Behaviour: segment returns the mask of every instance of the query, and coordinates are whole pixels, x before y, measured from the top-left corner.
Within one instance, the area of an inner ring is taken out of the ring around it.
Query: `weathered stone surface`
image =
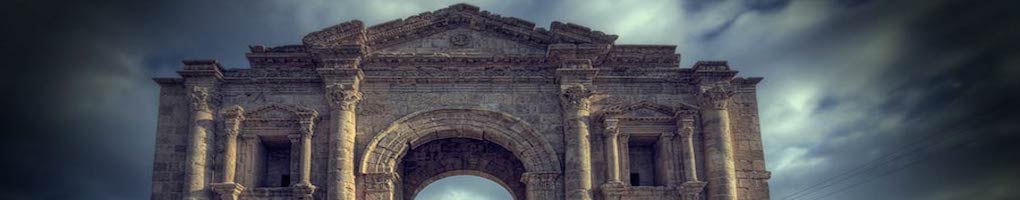
[[[180,78],[157,78],[161,87],[152,199],[410,199],[428,183],[451,175],[477,175],[502,184],[518,199],[768,199],[768,172],[765,168],[759,128],[755,88],[761,78],[739,78],[725,61],[703,61],[690,68],[680,67],[676,46],[613,44],[617,37],[574,24],[554,22],[548,31],[518,18],[499,16],[464,3],[369,27],[356,20],[308,34],[300,44],[275,47],[253,46],[248,54],[252,69],[225,69],[213,60],[186,60]]]

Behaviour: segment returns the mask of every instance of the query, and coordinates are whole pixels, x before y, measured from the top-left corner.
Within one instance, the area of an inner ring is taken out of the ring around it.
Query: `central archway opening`
[[[404,200],[422,199],[421,197],[428,199],[432,197],[420,196],[426,188],[438,182],[440,187],[447,192],[464,192],[475,191],[481,185],[472,183],[494,183],[503,191],[509,193],[510,198],[500,198],[504,199],[524,199],[526,185],[520,181],[522,176],[526,171],[521,161],[511,152],[499,145],[489,141],[467,138],[448,138],[433,140],[417,146],[412,146],[400,161],[401,191]]]
[[[513,198],[510,192],[502,185],[488,178],[472,175],[454,175],[437,180],[425,186],[414,198],[414,200],[512,200]]]

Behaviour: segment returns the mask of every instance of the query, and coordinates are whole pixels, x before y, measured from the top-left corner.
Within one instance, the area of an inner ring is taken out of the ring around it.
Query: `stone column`
[[[213,116],[210,104],[211,96],[209,87],[205,86],[191,86],[190,90],[188,94],[191,101],[191,106],[192,110],[189,136],[185,168],[185,188],[184,186],[185,199],[207,199],[206,186],[206,174],[209,132],[212,130]]]
[[[356,197],[356,188],[354,162],[354,149],[356,133],[356,116],[355,112],[356,104],[362,99],[362,93],[358,91],[356,87],[351,84],[334,83],[326,87],[326,97],[332,109],[331,114],[331,123],[334,128],[334,132],[329,136],[330,152],[328,180],[329,180],[328,199],[333,200],[354,200]]]
[[[312,137],[314,133],[314,121],[318,114],[316,111],[312,110],[298,112],[300,128],[300,135],[290,135],[298,137],[291,137],[292,143],[292,148],[297,147],[301,150],[298,153],[299,160],[297,174],[298,179],[295,185],[292,186],[294,194],[296,199],[307,200],[313,199],[313,194],[316,188],[310,181],[312,144]],[[294,146],[295,143],[299,146]]]
[[[621,134],[617,137],[619,138],[618,147],[618,157],[620,165],[620,178],[622,182],[626,185],[630,185],[631,180],[630,179],[630,172],[629,149],[629,140],[630,134]]]
[[[678,132],[680,136],[682,156],[683,156],[683,167],[685,182],[698,182],[697,171],[693,141],[694,124],[693,113],[677,116],[679,119],[677,123],[678,128]]]
[[[234,105],[223,112],[223,117],[225,118],[224,125],[225,132],[224,137],[224,151],[222,156],[223,160],[222,178],[222,182],[211,185],[212,189],[218,194],[222,200],[237,200],[238,195],[246,188],[235,181],[237,157],[237,138],[240,133],[240,125],[244,118],[243,114],[244,110],[239,106]]]
[[[581,84],[568,84],[561,86],[561,97],[562,103],[564,124],[566,149],[565,157],[566,161],[565,186],[565,190],[567,199],[576,200],[576,199],[587,200],[591,199],[591,192],[592,182],[591,177],[589,128],[590,102],[589,97],[593,96],[593,92]]]
[[[392,173],[374,173],[370,174],[364,174],[363,178],[365,186],[365,198],[368,200],[394,200],[395,198],[394,183],[396,183],[396,175]]]
[[[618,138],[619,134],[618,125],[619,121],[618,119],[606,119],[604,123],[605,129],[603,133],[604,139],[604,144],[606,159],[607,182],[605,187],[614,187],[625,186],[621,179],[619,152],[620,153],[618,146],[619,142]]]
[[[526,199],[530,200],[547,199],[557,199],[557,195],[556,184],[560,174],[557,172],[525,172],[521,177],[521,181],[526,184]]]
[[[665,132],[660,135],[656,145],[657,149],[658,169],[661,173],[659,173],[659,184],[671,187],[679,186],[681,181],[676,171],[676,162],[673,144],[674,139],[676,134],[672,132]]]
[[[724,88],[726,86],[717,86],[710,89],[703,91],[701,95],[701,111],[704,135],[704,142],[707,167],[706,171],[709,191],[707,195],[709,200],[734,200],[738,199],[737,182],[735,170],[734,156],[734,152],[727,108],[727,104],[733,92]]]

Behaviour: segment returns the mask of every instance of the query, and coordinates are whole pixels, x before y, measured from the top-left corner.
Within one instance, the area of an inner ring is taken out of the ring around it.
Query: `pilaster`
[[[708,185],[709,190],[708,199],[713,200],[734,200],[738,199],[737,185],[732,134],[730,126],[727,105],[733,92],[723,86],[716,86],[703,91],[700,95],[702,112],[702,125],[704,128],[704,137]]]
[[[551,61],[560,65],[556,72],[561,91],[560,91],[562,114],[564,122],[564,139],[566,151],[565,156],[564,191],[568,200],[587,200],[592,199],[591,151],[589,127],[589,120],[591,109],[590,97],[595,93],[591,90],[593,86],[593,80],[598,70],[593,68],[593,61],[599,59],[607,50],[609,46],[590,44],[580,46],[572,44],[554,44],[549,46],[547,55]]]
[[[237,139],[240,133],[240,127],[241,123],[244,119],[244,109],[236,105],[228,108],[223,112],[224,122],[224,133],[223,137],[224,147],[224,151],[222,156],[223,164],[221,183],[211,184],[213,190],[224,200],[237,200],[238,195],[246,188],[235,181],[237,165]]]
[[[605,184],[612,186],[620,186],[624,185],[620,178],[621,174],[619,154],[620,152],[618,139],[620,134],[618,126],[619,120],[617,119],[606,119],[604,122],[605,128],[603,132],[605,153],[606,157],[607,181]]]
[[[206,187],[212,180],[207,176],[209,168],[209,147],[213,139],[210,135],[213,131],[213,112],[218,102],[216,92],[219,82],[223,79],[222,68],[216,60],[190,60],[184,62],[183,70],[177,72],[183,77],[190,101],[191,117],[189,136],[185,168],[185,184],[183,188],[185,199],[193,200],[204,199],[210,199],[210,194]]]
[[[356,107],[362,98],[362,94],[358,89],[363,76],[361,70],[357,68],[357,59],[344,59],[326,62],[327,67],[317,69],[324,82],[325,98],[331,109],[330,123],[333,128],[329,136],[329,151],[327,198],[331,200],[354,200],[356,196],[356,178],[354,164],[356,129]]]

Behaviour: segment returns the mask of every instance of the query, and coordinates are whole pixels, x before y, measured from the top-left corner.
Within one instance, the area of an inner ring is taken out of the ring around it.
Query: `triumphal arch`
[[[179,78],[155,78],[161,87],[152,199],[359,199],[410,200],[433,180],[454,175],[476,175],[501,184],[517,199],[767,199],[769,173],[765,168],[758,118],[755,88],[761,78],[741,78],[725,61],[700,61],[690,67],[682,67],[675,46],[615,44],[616,36],[571,23],[554,22],[546,29],[521,19],[497,15],[464,3],[372,26],[354,20],[307,34],[299,45],[252,46],[246,55],[251,68],[226,68],[213,60],[184,60]]]

